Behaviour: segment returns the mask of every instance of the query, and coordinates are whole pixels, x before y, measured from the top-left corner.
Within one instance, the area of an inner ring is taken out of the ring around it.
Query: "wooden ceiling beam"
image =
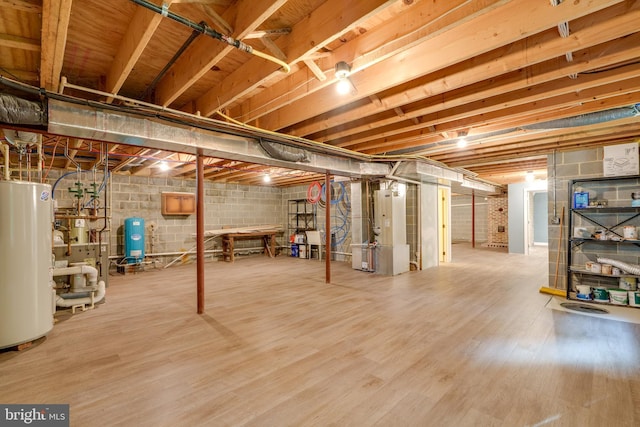
[[[612,135],[627,137],[640,130],[640,120],[631,118],[618,121],[614,124],[608,123],[602,123],[573,129],[569,134],[565,128],[545,130],[534,132],[514,132],[504,137],[472,143],[463,149],[451,147],[440,150],[426,150],[418,153],[443,162],[448,162],[477,155],[479,157],[473,159],[474,163],[483,165],[490,162],[483,156],[490,152],[499,152],[515,146],[520,147],[545,145],[549,143],[558,145],[559,143],[575,141],[576,139],[585,140],[605,140]]]
[[[0,34],[0,47],[25,50],[36,52],[40,52],[41,50],[40,40],[29,39],[24,37],[17,36],[6,34]]]
[[[265,166],[256,164],[243,163],[243,164],[234,165],[234,170],[225,170],[220,172],[207,175],[207,178],[217,180],[226,179],[224,180],[234,179],[234,176],[243,176],[247,174],[254,174],[258,172],[261,168],[265,168]]]
[[[118,93],[158,27],[162,19],[161,15],[154,12],[143,7],[137,7],[133,17],[122,40],[106,77],[106,92],[116,94]],[[163,0],[167,7],[172,3],[172,0]]]
[[[111,144],[104,142],[99,142],[102,144],[106,144],[107,150],[106,148],[106,153],[107,155],[113,153],[117,150],[120,145],[118,144]],[[89,168],[90,169],[92,169],[96,167],[103,159],[100,158],[100,154],[96,154],[96,158],[91,164]]]
[[[39,80],[39,74],[35,72],[26,70],[10,69],[0,69],[0,75],[13,79],[17,79],[17,80],[29,83],[34,83],[38,84]]]
[[[214,176],[223,176],[235,173],[240,169],[246,166],[251,165],[250,163],[241,162],[232,160],[224,160],[213,165],[209,170],[205,170],[204,176],[208,179]]]
[[[515,140],[509,143],[504,142],[500,144],[482,144],[463,150],[453,151],[438,155],[428,156],[433,159],[444,162],[452,167],[468,167],[476,163],[485,163],[496,157],[500,159],[516,155],[520,157],[550,153],[555,149],[561,149],[569,147],[575,148],[588,143],[605,145],[610,141],[631,138],[638,130],[638,124],[628,123],[623,125],[605,127],[594,125],[574,132],[568,135],[560,130],[550,131],[534,139],[522,140]]]
[[[35,14],[42,14],[42,1],[36,0],[0,0],[0,9],[12,9]]]
[[[156,166],[162,162],[171,159],[177,153],[171,152],[158,151],[153,154],[149,155],[153,159],[147,159],[142,165],[135,167],[130,170],[131,175],[137,175],[141,174],[145,171]],[[168,167],[169,166],[168,170],[162,172],[169,174],[169,170],[170,170],[179,165],[179,163],[167,162]]]
[[[377,154],[391,152],[404,149],[412,148],[416,148],[416,154],[427,154],[430,150],[419,148],[436,143],[443,142],[432,135],[426,135],[419,130],[400,135],[395,139],[383,139],[376,147],[367,150],[356,147],[353,148],[368,154]],[[552,112],[553,119],[559,119],[581,115],[622,106],[630,105],[637,97],[637,93],[630,93],[606,98],[592,103],[588,102],[561,110]],[[527,107],[523,107],[521,111],[515,114],[521,119],[520,125],[538,123],[539,115],[554,109],[547,107],[547,111],[543,110],[537,110],[530,105],[530,110],[526,111]],[[512,110],[508,110],[504,112],[505,116],[505,123],[499,124],[494,123],[486,131],[494,132],[515,128],[516,124],[512,121],[506,121],[507,113]],[[494,139],[501,140],[508,138],[504,136],[499,136]],[[455,150],[455,144],[450,144],[445,147],[453,147]],[[485,138],[484,141],[493,139],[495,138]],[[567,133],[566,128],[563,133]],[[532,133],[536,131],[526,131]],[[440,146],[434,148],[438,150]],[[464,127],[462,123],[460,127]]]
[[[555,28],[535,35],[419,78],[386,93],[380,101],[372,104],[360,104],[341,109],[339,114],[325,113],[299,125],[287,128],[287,133],[299,136],[308,136],[386,111],[390,108],[407,104],[407,100],[415,101],[429,97],[438,96],[472,84],[495,78],[509,72],[516,72],[525,66],[548,61],[552,71],[562,67],[562,72],[569,74],[592,68],[585,61],[597,61],[603,63],[589,48],[611,40],[616,40],[605,47],[608,49],[617,49],[614,44],[625,41],[617,39],[637,32],[637,23],[640,18],[640,4],[636,2],[630,8],[628,4],[620,4],[571,22],[571,38],[560,39]],[[552,77],[548,76],[542,67],[533,67],[524,73],[536,83],[540,83]],[[581,55],[574,54],[574,63],[567,63],[563,55],[567,50],[583,52]],[[613,52],[599,50],[598,54],[607,54],[612,62],[617,62]]]
[[[116,166],[112,168],[112,172],[117,172],[119,171],[131,163],[132,163],[137,160],[142,156],[144,156],[148,154],[151,150],[150,148],[144,148],[139,150],[134,154],[132,154],[127,158],[119,162]]]
[[[629,91],[633,92],[638,82],[638,78],[628,78],[640,74],[640,64],[624,68],[624,73],[614,70],[605,73],[586,76],[581,80],[570,80],[576,87],[572,91],[570,85],[562,86],[551,83],[540,85],[542,92],[531,98],[527,95],[536,93],[535,89],[525,89],[505,96],[514,102],[507,102],[500,96],[422,117],[420,125],[405,126],[401,123],[379,128],[374,131],[364,133],[357,139],[352,141],[357,144],[343,144],[343,148],[368,151],[369,149],[397,144],[391,142],[394,136],[425,129],[429,123],[435,125],[438,132],[459,130],[465,128],[473,128],[493,122],[509,119],[512,123],[519,117],[526,118],[519,123],[514,123],[515,126],[527,125],[526,119],[536,112],[540,113],[552,110],[559,110],[584,103],[595,109],[590,113],[604,109],[604,104],[597,104],[593,101],[613,97]],[[557,111],[557,118],[566,117],[566,111]],[[628,79],[620,81],[617,79],[625,77]],[[596,81],[603,84],[595,85]],[[630,98],[629,103],[634,103]],[[377,136],[375,140],[370,139]]]
[[[300,61],[310,54],[322,48],[359,24],[377,12],[393,4],[394,0],[350,0],[348,8],[344,8],[344,0],[328,0],[322,4],[311,14],[293,26],[290,34],[281,37],[274,43],[285,55],[289,64]],[[234,100],[247,94],[255,89],[273,74],[279,72],[281,66],[258,57],[252,57],[240,67],[232,72],[221,84],[213,87],[196,101],[197,110],[204,116],[209,116],[219,109],[229,106]]]
[[[43,0],[41,43],[40,78],[40,86],[50,91],[57,92],[59,88],[62,66],[65,53],[66,43],[71,10],[72,0]]]
[[[491,106],[502,102],[504,106],[527,102],[533,99],[552,96],[552,92],[560,93],[574,90],[579,91],[592,85],[598,85],[605,78],[613,81],[626,78],[624,71],[633,71],[632,66],[598,75],[594,74],[584,74],[575,79],[568,79],[567,74],[578,73],[623,62],[640,57],[640,32],[623,39],[610,42],[582,51],[574,53],[574,62],[569,63],[563,58],[557,58],[491,79],[405,105],[403,111],[404,115],[397,117],[389,113],[381,113],[358,120],[310,137],[319,142],[326,142],[341,139],[340,146],[348,146],[349,137],[357,134],[397,123],[406,118],[417,118],[422,125],[450,120],[446,111],[459,111],[459,115],[474,110],[474,106],[491,110]]]
[[[564,2],[554,8],[549,2],[532,2],[528,0],[513,0],[474,19],[460,24],[403,52],[368,68],[365,72],[351,74],[351,79],[358,91],[357,95],[344,96],[341,102],[325,88],[306,97],[302,106],[297,102],[286,105],[274,113],[261,117],[261,126],[271,130],[279,130],[347,104],[353,101],[390,88],[406,81],[466,60],[475,56],[506,45],[556,26],[558,22],[573,20],[619,3],[619,0],[595,0],[588,2]]]
[[[231,51],[234,47],[210,37],[199,37],[176,62],[169,73],[159,82],[156,92],[156,102],[164,106],[168,106],[203,76],[215,65]],[[222,18],[234,28],[233,37],[240,40],[253,31],[288,1],[286,0],[261,0],[248,2],[236,2],[222,14]]]
[[[274,111],[285,103],[291,103],[311,94],[335,82],[333,74],[335,63],[342,61],[353,64],[364,51],[367,58],[366,63],[358,59],[357,68],[361,70],[395,54],[399,53],[431,34],[436,34],[444,28],[455,24],[455,20],[464,16],[474,16],[478,13],[488,10],[491,3],[498,4],[499,0],[484,1],[481,6],[477,3],[469,6],[460,0],[453,0],[445,2],[422,2],[412,4],[396,17],[387,22],[383,27],[372,30],[339,47],[329,54],[319,55],[311,54],[304,58],[318,60],[318,69],[330,73],[326,80],[317,80],[304,69],[288,76],[253,96],[231,111],[232,116],[238,120],[245,122],[251,121]],[[276,104],[273,99],[282,100]],[[418,15],[422,19],[415,19]]]

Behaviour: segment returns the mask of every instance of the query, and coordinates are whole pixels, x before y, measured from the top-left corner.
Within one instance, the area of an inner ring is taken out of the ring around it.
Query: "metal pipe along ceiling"
[[[156,13],[160,14],[201,33],[226,43],[238,49],[262,58],[281,66],[283,71],[287,73],[290,72],[290,66],[286,63],[272,56],[259,51],[255,50],[250,46],[239,40],[237,40],[230,36],[224,35],[214,30],[204,23],[196,23],[188,19],[169,11],[168,5],[164,4],[160,7],[145,0],[131,0],[133,3],[146,8]]]
[[[466,136],[468,142],[502,135],[522,130],[547,130],[567,128],[584,126],[628,118],[640,115],[640,103],[634,105],[591,113],[549,121],[545,122],[511,128],[478,135]],[[436,142],[417,147],[394,151],[390,154],[406,154],[446,145],[457,144],[458,138]]]

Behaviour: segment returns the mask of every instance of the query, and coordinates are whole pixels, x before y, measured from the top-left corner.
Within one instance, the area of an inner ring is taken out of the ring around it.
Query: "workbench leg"
[[[269,239],[270,241],[270,249],[271,247],[270,255],[272,258],[275,257],[275,235],[271,235]]]

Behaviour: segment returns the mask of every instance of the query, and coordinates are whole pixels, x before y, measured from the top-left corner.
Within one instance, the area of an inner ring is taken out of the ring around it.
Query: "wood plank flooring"
[[[333,263],[331,285],[324,284],[324,263],[280,256],[275,259],[258,256],[237,259],[235,263],[211,262],[206,265],[206,315],[196,315],[195,265],[188,265],[124,276],[112,276],[106,302],[93,311],[62,317],[46,339],[24,352],[0,352],[0,403],[69,403],[72,426],[640,426],[640,325],[588,317],[544,308],[550,297],[537,291],[547,280],[548,261],[545,252],[524,256],[456,244],[452,264],[390,278],[352,270],[349,264]]]

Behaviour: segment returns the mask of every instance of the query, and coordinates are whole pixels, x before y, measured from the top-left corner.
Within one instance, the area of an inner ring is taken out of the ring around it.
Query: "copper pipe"
[[[204,314],[204,250],[205,252],[204,238],[204,168],[202,152],[199,149],[197,156],[197,205],[196,209],[197,219],[197,228],[196,232],[197,248],[197,314]]]
[[[331,221],[330,217],[331,211],[331,188],[330,175],[328,170],[325,175],[325,199],[326,203],[325,222],[325,256],[326,254],[325,263],[325,280],[327,284],[331,283],[331,271],[330,267],[331,251]]]

